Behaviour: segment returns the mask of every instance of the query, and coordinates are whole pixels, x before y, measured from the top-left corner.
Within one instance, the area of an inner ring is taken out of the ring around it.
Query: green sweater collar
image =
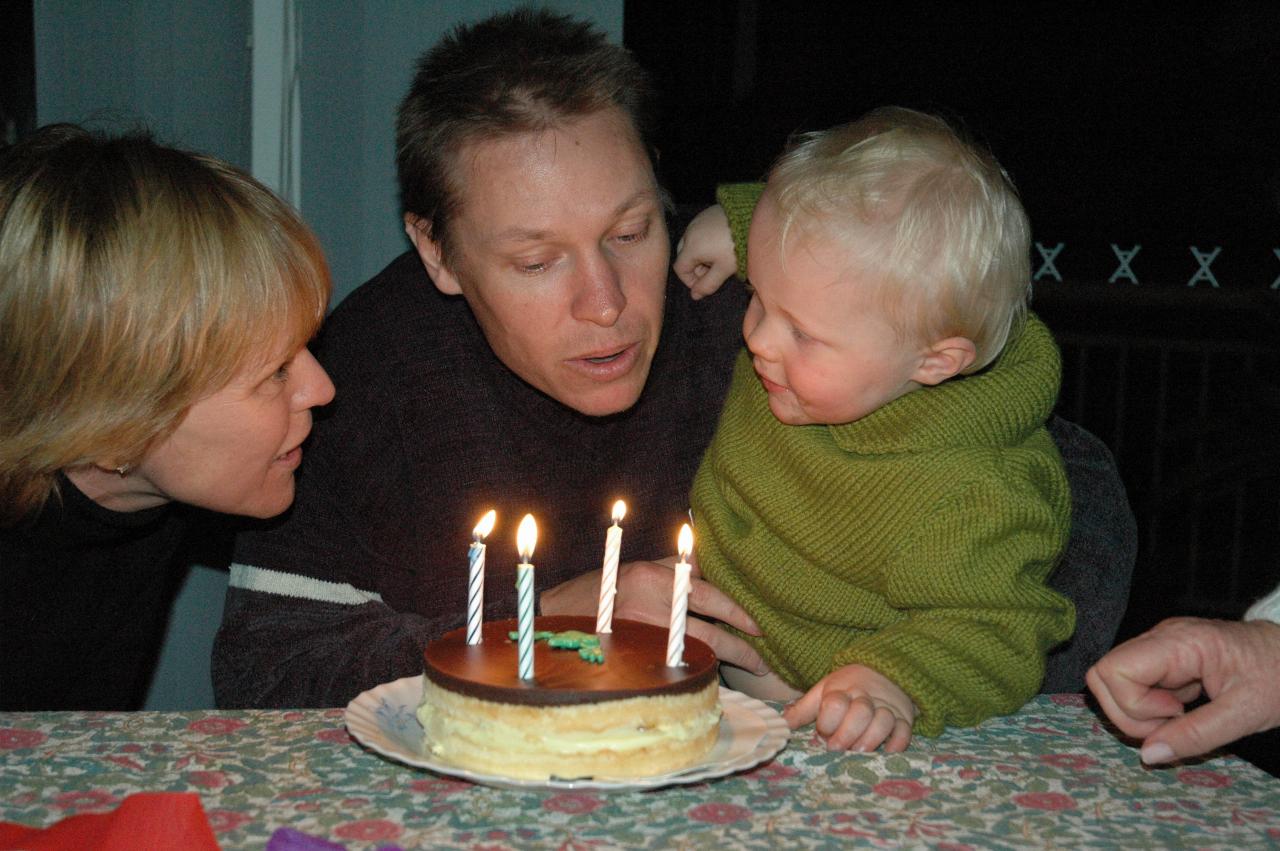
[[[888,454],[934,448],[970,445],[1009,445],[1023,441],[1032,430],[1041,427],[1051,412],[1058,392],[1062,362],[1048,328],[1036,317],[1030,314],[1022,329],[992,365],[981,372],[935,386],[913,391],[855,422],[836,426],[827,426],[836,444],[842,449],[861,454]]]

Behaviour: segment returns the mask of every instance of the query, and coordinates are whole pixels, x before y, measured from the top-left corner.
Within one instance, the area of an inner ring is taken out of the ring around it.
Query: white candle
[[[613,524],[607,531],[598,609],[596,632],[600,634],[611,633],[612,618],[617,586],[617,578],[622,530],[619,524],[625,516],[626,504],[621,499],[614,504],[612,514]]]
[[[481,643],[481,629],[483,621],[483,609],[485,566],[485,547],[483,540],[492,530],[496,520],[496,512],[490,509],[473,530],[473,542],[469,550],[469,574],[467,608],[467,634],[466,643],[472,645]]]
[[[683,655],[686,626],[691,567],[688,560],[693,548],[692,530],[688,524],[683,524],[678,539],[678,550],[680,559],[675,566],[672,603],[668,639],[666,663],[668,667],[684,666]]]
[[[518,637],[518,677],[523,680],[532,680],[534,676],[533,642],[534,624],[534,567],[530,562],[536,542],[537,530],[533,515],[525,515],[518,528],[517,543],[521,561],[517,566],[516,584],[517,590]]]

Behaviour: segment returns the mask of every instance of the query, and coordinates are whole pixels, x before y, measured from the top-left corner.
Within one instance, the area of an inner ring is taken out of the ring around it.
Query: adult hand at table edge
[[[620,565],[614,616],[664,626],[669,625],[673,579],[671,566],[675,561],[672,557],[661,561],[635,561]],[[721,661],[761,674],[769,671],[763,659],[745,640],[706,620],[690,616],[686,622],[687,634],[706,642]],[[700,578],[696,566],[691,571],[689,611],[723,622],[749,634],[760,635],[759,627],[746,611],[724,593]],[[596,569],[543,592],[540,599],[540,608],[543,614],[595,615],[598,611],[600,571]]]
[[[1089,670],[1085,679],[1106,715],[1126,734],[1143,739],[1141,754],[1144,763],[1157,764],[1199,755],[1253,733],[1280,726],[1280,679],[1274,673],[1280,666],[1280,626],[1266,621],[1237,622],[1175,617],[1114,648]],[[1183,705],[1203,693],[1210,700],[1189,713]]]

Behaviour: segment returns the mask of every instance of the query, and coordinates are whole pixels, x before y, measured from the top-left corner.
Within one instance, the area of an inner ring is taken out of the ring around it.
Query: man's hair
[[[0,429],[0,523],[11,523],[38,510],[55,490],[57,471],[111,459],[135,464],[155,442],[173,432],[193,404],[223,387],[242,370],[266,363],[283,331],[289,331],[294,348],[305,344],[322,322],[332,287],[320,243],[292,209],[248,175],[214,158],[158,145],[143,133],[111,138],[65,124],[48,126],[0,154]]]
[[[588,23],[547,11],[523,8],[457,27],[420,58],[410,90],[399,107],[397,125],[397,168],[402,210],[423,220],[446,260],[450,257],[452,220],[462,203],[454,162],[463,148],[473,142],[544,129],[612,107],[627,115],[651,159],[649,144],[654,96],[648,76],[625,48],[608,43],[603,33]]]
[[[961,138],[943,119],[897,106],[878,109],[851,123],[797,137],[771,170],[768,182],[779,208],[782,246],[793,228],[809,236],[838,238],[848,245],[860,269],[867,271],[876,295],[902,338],[927,343],[956,335],[974,341],[978,356],[966,373],[983,368],[998,356],[1013,331],[1025,318],[1030,289],[1029,222],[1010,178],[986,150]]]

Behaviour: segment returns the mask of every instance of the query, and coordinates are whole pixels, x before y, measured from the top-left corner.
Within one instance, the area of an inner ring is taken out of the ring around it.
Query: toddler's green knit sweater
[[[920,709],[913,729],[926,736],[1016,710],[1035,693],[1043,676],[1045,652],[1072,634],[1075,613],[1069,601],[1044,585],[1067,540],[1070,510],[1068,485],[1060,457],[1044,426],[1057,394],[1061,360],[1047,328],[1032,316],[993,365],[980,373],[915,390],[852,424],[789,426],[776,421],[746,353],[740,355],[719,426],[693,484],[692,503],[698,534],[698,562],[705,577],[744,606],[762,628],[763,639],[750,639],[775,671],[796,688],[807,689],[833,669],[856,663],[875,669],[902,687]]]

